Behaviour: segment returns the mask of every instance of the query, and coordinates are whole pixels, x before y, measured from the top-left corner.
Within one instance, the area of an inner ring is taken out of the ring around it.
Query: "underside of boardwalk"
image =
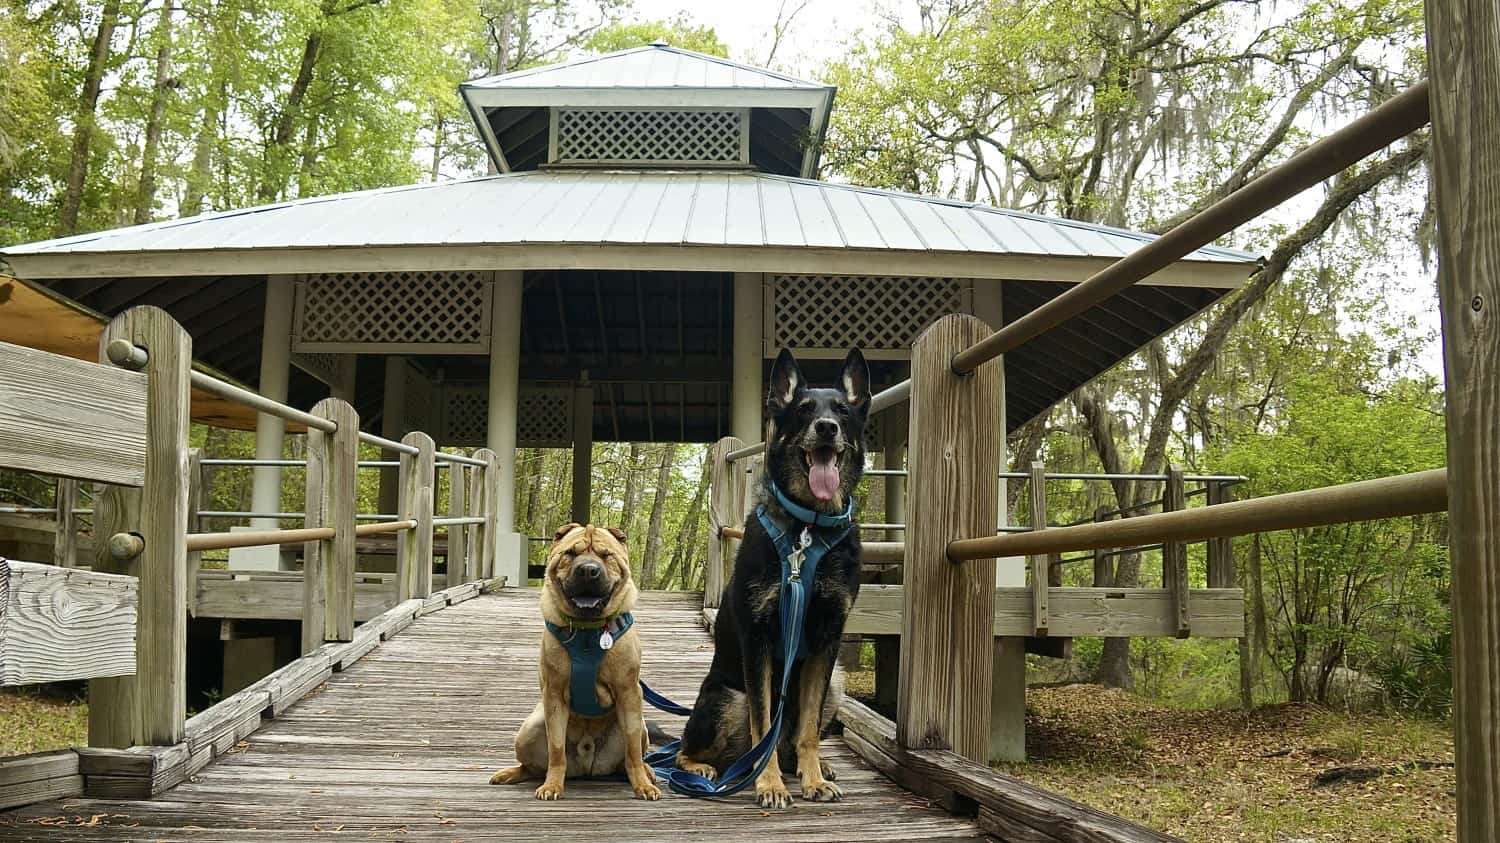
[[[388,839],[475,840],[725,840],[745,837],[807,841],[841,840],[988,839],[974,825],[897,787],[859,759],[837,738],[825,739],[824,750],[846,795],[840,804],[801,803],[781,812],[763,812],[748,794],[710,802],[668,794],[655,804],[635,800],[624,782],[570,781],[562,802],[536,802],[530,785],[490,786],[491,772],[512,762],[512,735],[537,698],[536,657],[541,629],[535,590],[504,590],[420,619],[250,736],[241,747],[153,801],[75,798],[36,805],[0,816],[0,840],[219,840]],[[645,679],[680,703],[692,699],[711,659],[711,643],[700,624],[701,594],[652,593],[642,596],[634,629],[642,636]],[[669,732],[680,732],[682,718],[653,714]]]

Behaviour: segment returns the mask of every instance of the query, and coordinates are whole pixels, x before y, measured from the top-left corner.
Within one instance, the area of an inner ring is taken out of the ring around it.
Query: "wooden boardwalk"
[[[531,785],[491,786],[486,782],[493,770],[512,762],[512,733],[537,700],[535,660],[541,629],[534,591],[506,591],[473,599],[421,619],[253,734],[241,749],[207,766],[188,781],[149,802],[72,798],[0,814],[0,840],[91,841],[285,841],[345,839],[610,841],[775,839],[792,841],[957,839],[988,840],[970,821],[957,818],[894,785],[855,756],[838,737],[824,741],[825,755],[835,767],[847,798],[836,804],[799,803],[785,812],[762,812],[748,794],[711,802],[667,794],[656,804],[634,800],[624,782],[569,782],[562,802],[535,801]],[[683,703],[692,698],[711,658],[711,644],[698,620],[702,597],[695,594],[651,593],[642,597],[636,629],[643,639],[646,678],[657,689]],[[680,731],[682,719],[662,714],[657,718],[668,731]]]

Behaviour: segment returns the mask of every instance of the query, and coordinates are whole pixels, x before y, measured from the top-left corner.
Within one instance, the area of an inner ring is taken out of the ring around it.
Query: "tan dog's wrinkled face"
[[[571,523],[558,528],[548,555],[546,576],[563,598],[563,609],[568,615],[582,619],[592,619],[608,616],[625,596],[631,585],[631,573],[624,532],[616,528],[605,528]]]

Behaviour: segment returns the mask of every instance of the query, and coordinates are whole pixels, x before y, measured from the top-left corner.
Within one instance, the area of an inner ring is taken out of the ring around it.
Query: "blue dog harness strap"
[[[588,717],[603,717],[612,711],[600,703],[597,692],[597,679],[599,667],[605,654],[634,624],[631,612],[625,612],[597,629],[560,626],[544,620],[546,628],[568,652],[570,659],[570,709],[578,715]]]
[[[818,513],[789,501],[773,481],[772,490],[786,511],[803,524],[794,539],[793,530],[780,528],[762,506],[757,508],[757,517],[772,539],[782,563],[779,613],[782,645],[782,675],[778,703],[772,719],[772,727],[754,747],[730,765],[716,781],[677,768],[674,763],[682,741],[673,741],[650,754],[646,761],[674,792],[696,797],[733,795],[753,784],[768,764],[780,737],[787,694],[796,663],[802,659],[805,650],[804,624],[810,599],[808,591],[816,581],[818,564],[828,551],[842,541],[852,529],[853,500],[841,515],[835,516]]]

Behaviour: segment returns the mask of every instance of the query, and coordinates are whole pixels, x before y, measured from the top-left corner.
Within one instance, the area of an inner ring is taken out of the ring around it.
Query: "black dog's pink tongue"
[[[820,448],[812,452],[808,474],[811,491],[817,499],[824,501],[832,500],[838,492],[840,484],[840,474],[837,462],[837,455],[832,448]]]

